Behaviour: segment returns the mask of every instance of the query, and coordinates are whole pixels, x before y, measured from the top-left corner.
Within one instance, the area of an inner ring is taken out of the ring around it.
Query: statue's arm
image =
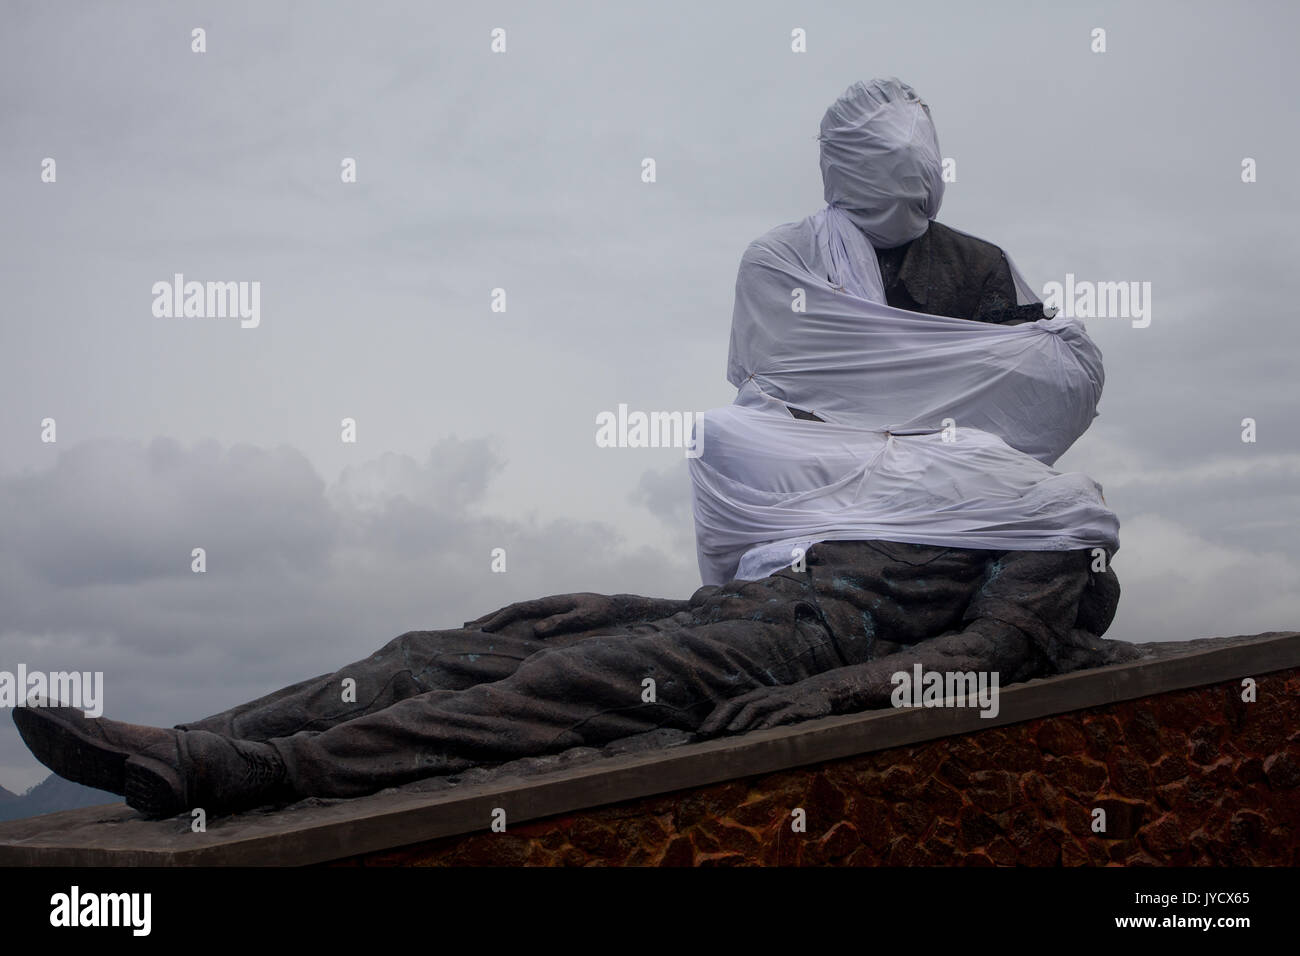
[[[932,638],[874,660],[827,671],[794,684],[765,687],[728,700],[717,706],[697,731],[703,736],[744,732],[818,718],[890,706],[895,686],[894,673],[909,672],[918,661],[925,670],[952,671],[1000,671],[1002,684],[1030,678],[1042,664],[1025,633],[1007,624],[986,617],[972,621],[964,631]]]
[[[531,621],[533,634],[540,638],[614,626],[631,625],[664,619],[686,610],[701,602],[716,590],[716,586],[706,586],[699,589],[688,599],[679,600],[628,594],[605,595],[592,592],[583,592],[550,596],[516,603],[466,623],[464,628],[494,632],[521,621]]]
[[[619,624],[633,624],[660,620],[687,610],[700,603],[712,593],[717,590],[717,586],[704,586],[696,591],[691,598],[681,600],[662,598],[653,598],[630,594],[622,594],[610,596],[616,603]]]
[[[697,732],[706,737],[729,733],[733,734],[884,706],[888,703],[892,687],[889,678],[896,666],[886,674],[882,666],[891,658],[882,658],[876,661],[834,669],[793,684],[764,687],[725,701],[714,708]]]
[[[999,322],[1007,322],[999,314],[1015,310],[1017,303],[1016,288],[1009,264],[1003,252],[992,264],[982,284],[979,300],[973,318],[980,321]]]

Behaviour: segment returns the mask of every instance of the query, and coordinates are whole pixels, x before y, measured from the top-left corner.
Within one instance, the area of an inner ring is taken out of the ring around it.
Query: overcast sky
[[[1295,40],[1300,20],[1294,3],[660,3],[42,3],[8,1],[0,52],[0,670],[104,670],[107,717],[166,725],[201,716],[365,656],[402,631],[452,626],[517,599],[580,590],[686,597],[698,585],[684,456],[679,449],[597,449],[594,416],[608,409],[705,410],[733,399],[724,375],[736,264],[750,239],[823,205],[816,136],[823,111],[851,82],[896,74],[930,103],[943,154],[958,165],[938,219],[1003,246],[1035,288],[1065,278],[1152,283],[1151,325],[1111,317],[1088,322],[1108,372],[1100,418],[1056,467],[1093,476],[1120,517],[1122,603],[1109,637],[1160,640],[1300,628],[1300,388],[1297,384],[1299,261]],[[178,273],[189,279],[261,282],[260,326],[242,329],[238,319],[154,317],[152,286]],[[0,722],[0,785],[19,792],[46,776],[5,716]],[[207,573],[190,572],[191,548],[207,549]],[[491,573],[491,548],[506,548],[507,573]],[[357,442],[340,441],[342,418],[357,419]],[[339,181],[343,158],[356,159],[357,183]],[[1256,160],[1258,182],[1242,183],[1243,158]],[[641,181],[642,158],[656,160],[657,182]],[[206,53],[191,52],[193,28],[206,29]],[[1245,417],[1257,420],[1257,442],[1240,440]],[[57,442],[41,442],[44,418],[57,421]],[[793,29],[806,30],[807,52],[791,52]],[[491,311],[492,289],[506,289],[506,312]],[[489,49],[495,27],[506,30],[506,53]],[[1106,29],[1106,53],[1091,51],[1096,27]],[[56,182],[41,182],[45,158],[56,160]]]

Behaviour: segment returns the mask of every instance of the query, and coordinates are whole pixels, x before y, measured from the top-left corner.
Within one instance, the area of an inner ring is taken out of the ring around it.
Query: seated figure
[[[684,600],[587,593],[559,595],[514,604],[453,629],[404,633],[368,657],[212,716],[170,729],[130,725],[56,706],[17,707],[13,717],[33,754],[62,777],[124,795],[128,804],[150,817],[171,815],[199,806],[214,814],[309,797],[351,797],[472,766],[606,742],[666,727],[710,737],[889,705],[897,671],[997,671],[1003,684],[1133,658],[1133,646],[1101,639],[1115,612],[1119,590],[1113,570],[1096,568],[1095,547],[1028,550],[990,546],[952,546],[914,520],[899,524],[901,541],[841,529],[783,536],[802,541],[797,562],[786,561],[782,536],[755,531],[755,542],[709,548],[700,524],[703,587]],[[943,190],[929,110],[907,86],[892,80],[853,85],[828,111],[823,127],[823,173],[833,214],[847,216],[869,243],[846,268],[866,276],[879,304],[912,313],[985,323],[1020,324],[1042,320],[1042,312],[1022,300],[1013,266],[998,247],[933,222]],[[892,190],[850,189],[876,143],[897,132],[895,146],[913,165],[895,164]],[[801,427],[836,429],[836,410],[791,400],[784,406]],[[750,406],[772,402],[751,371],[744,380]],[[827,295],[845,293],[840,277],[825,275]],[[654,680],[653,700],[642,697],[646,678]],[[343,698],[344,681],[355,682],[355,697]]]

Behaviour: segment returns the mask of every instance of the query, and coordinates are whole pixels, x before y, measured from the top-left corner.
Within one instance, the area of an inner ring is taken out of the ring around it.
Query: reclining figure
[[[808,219],[778,227],[750,246],[741,262],[729,364],[737,404],[706,414],[700,456],[691,462],[702,587],[686,601],[583,592],[517,603],[454,629],[404,633],[369,657],[199,721],[167,729],[121,723],[60,706],[19,707],[13,717],[33,754],[62,777],[116,793],[147,816],[169,816],[198,806],[216,814],[309,797],[353,797],[435,775],[673,727],[705,738],[889,705],[898,671],[997,672],[1002,684],[1134,658],[1134,646],[1101,639],[1115,613],[1120,588],[1110,565],[1119,527],[1090,478],[1049,468],[1094,416],[1101,385],[1100,357],[1077,322],[1047,318],[1000,248],[934,222],[943,192],[937,140],[926,103],[897,79],[854,84],[827,111],[820,138],[827,207]],[[355,699],[341,693],[347,679],[355,682]]]

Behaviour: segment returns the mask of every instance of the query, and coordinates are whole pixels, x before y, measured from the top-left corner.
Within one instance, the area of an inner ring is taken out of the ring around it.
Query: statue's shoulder
[[[936,220],[931,220],[922,240],[931,246],[932,254],[937,254],[941,259],[964,261],[972,265],[983,264],[991,266],[1005,257],[1004,250],[996,244],[942,224]]]

